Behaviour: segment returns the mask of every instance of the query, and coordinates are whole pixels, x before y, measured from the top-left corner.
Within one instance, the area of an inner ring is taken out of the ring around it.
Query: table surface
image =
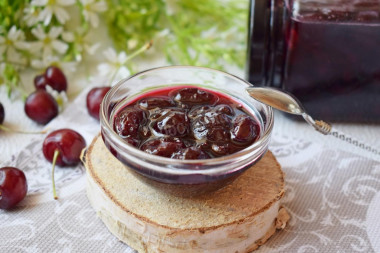
[[[277,158],[286,174],[286,192],[283,203],[291,215],[291,221],[285,230],[276,234],[257,252],[380,252],[380,221],[377,216],[380,212],[380,159],[376,156],[330,136],[323,136],[302,121],[295,121],[276,111],[274,128],[270,148]],[[0,132],[0,166],[16,166],[23,170],[27,176],[29,188],[27,197],[12,211],[0,211],[0,252],[45,252],[49,251],[82,252],[132,252],[134,251],[111,235],[95,214],[88,201],[85,192],[85,171],[82,165],[71,168],[56,170],[56,183],[60,199],[56,201],[52,199],[50,175],[52,166],[43,158],[41,147],[44,135],[28,135]],[[99,131],[99,123],[88,116],[85,105],[85,98],[88,88],[69,103],[67,107],[59,116],[45,127],[50,130],[66,127],[74,128],[84,136],[88,144]],[[25,117],[22,100],[16,99],[7,99],[4,87],[0,87],[0,101],[4,104],[6,112],[5,123],[7,127],[18,129],[39,130],[43,128]],[[378,148],[380,136],[380,125],[358,124],[334,124],[336,128],[368,144]]]

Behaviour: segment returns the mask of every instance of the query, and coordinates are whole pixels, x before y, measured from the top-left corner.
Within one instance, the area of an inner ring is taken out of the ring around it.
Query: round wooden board
[[[85,158],[87,173],[87,196],[98,215],[112,233],[121,240],[140,252],[250,252],[262,244],[275,232],[276,228],[283,228],[289,218],[285,209],[280,206],[280,200],[284,193],[284,176],[280,166],[270,150],[256,165],[249,169],[229,185],[217,191],[196,197],[190,198],[182,198],[159,191],[140,181],[106,149],[102,140],[98,135],[88,149]]]

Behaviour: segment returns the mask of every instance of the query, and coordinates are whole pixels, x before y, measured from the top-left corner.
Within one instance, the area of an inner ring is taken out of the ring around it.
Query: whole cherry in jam
[[[184,143],[184,142],[177,138],[165,137],[166,138],[161,138],[153,139],[149,140],[142,145],[140,149],[150,154],[166,157],[172,157],[172,155],[180,151],[184,148],[186,147]]]
[[[46,85],[52,86],[51,87],[51,88],[59,92],[68,90],[67,89],[67,80],[65,75],[59,67],[53,66],[51,66],[47,68],[43,74],[39,75],[34,78],[34,84],[37,90],[38,89],[46,89]]]
[[[13,167],[4,167],[0,169],[0,209],[10,209],[18,204],[22,200],[24,199],[27,193],[28,186],[26,178],[24,172],[17,168]]]
[[[145,116],[145,112],[142,110],[136,107],[127,107],[122,110],[122,111],[118,113],[118,117],[116,118],[115,119],[115,129],[118,134],[123,137],[133,137],[137,136],[142,123],[144,122]]]
[[[204,159],[210,158],[211,157],[200,148],[201,147],[191,146],[193,147],[188,147],[180,150],[179,152],[175,153],[172,154],[171,158],[185,160]]]
[[[57,102],[49,93],[44,90],[37,90],[30,95],[26,98],[24,109],[27,116],[34,121],[40,124],[47,124],[51,120],[57,116],[59,111]]]
[[[55,188],[54,175],[54,169],[56,164],[63,167],[66,166],[72,166],[77,165],[80,161],[80,157],[82,150],[86,147],[86,143],[84,138],[77,132],[73,130],[69,129],[60,129],[50,133],[44,140],[42,149],[44,156],[47,160],[53,164],[52,177],[54,198],[57,199]]]
[[[175,105],[174,101],[168,97],[148,97],[140,100],[138,104],[140,108],[145,110],[149,110],[157,108],[161,108],[174,107]]]
[[[157,135],[161,135],[175,137],[182,137],[186,136],[189,132],[190,128],[190,121],[185,111],[171,110],[166,110],[166,113],[154,121],[152,123],[151,127]]]
[[[106,86],[104,87],[96,87],[91,89],[88,93],[86,99],[86,104],[88,112],[91,116],[98,120],[99,120],[100,106],[101,103],[104,97],[111,88],[112,87]]]
[[[241,105],[233,99],[222,94],[195,87],[185,87],[181,88],[164,89],[145,94],[116,112],[113,123],[115,132],[128,143],[150,154],[177,159],[204,159],[228,155],[239,151],[247,147],[259,138],[260,132],[260,126],[257,119],[246,111]]]
[[[230,134],[231,120],[229,116],[221,112],[217,112],[213,107],[210,111],[200,114],[193,120],[193,124],[192,126],[194,137],[199,140],[207,140],[215,142],[220,141],[222,142],[230,139]]]
[[[198,104],[213,104],[217,98],[214,94],[211,93],[201,89],[190,87],[188,88],[184,88],[172,91],[173,92],[169,95],[177,102],[183,104],[187,104],[191,105]]]
[[[232,141],[236,143],[243,144],[250,143],[256,139],[259,133],[260,129],[258,123],[252,119],[252,118],[247,115],[239,115],[233,120],[232,137]]]

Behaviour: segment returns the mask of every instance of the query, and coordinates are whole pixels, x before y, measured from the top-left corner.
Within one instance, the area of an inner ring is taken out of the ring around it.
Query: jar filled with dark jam
[[[316,118],[332,121],[355,122],[380,122],[380,0],[251,0],[248,59],[247,66],[247,80],[255,85],[269,86],[283,89],[295,95],[303,104],[309,114]]]

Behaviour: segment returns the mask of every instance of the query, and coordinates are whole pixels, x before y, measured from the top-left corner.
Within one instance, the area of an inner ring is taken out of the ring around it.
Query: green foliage
[[[148,41],[152,39],[157,32],[163,29],[161,18],[162,18],[165,11],[165,4],[163,0],[141,0],[137,1],[129,0],[108,0],[108,10],[105,14],[107,19],[109,31],[116,47],[119,49],[130,51],[128,47],[128,41],[135,41],[136,43],[135,47],[140,47]]]
[[[18,72],[12,64],[8,64],[6,63],[1,75],[3,79],[2,81],[3,81],[7,88],[7,92],[8,96],[10,96],[13,89],[17,88],[19,84],[20,80],[20,77]]]
[[[21,14],[20,10],[22,10],[24,5],[27,3],[27,0],[2,0],[0,3],[0,36],[7,30],[19,19]],[[12,90],[18,86],[20,80],[20,76],[14,65],[7,63],[0,69],[0,84],[4,83],[7,88],[7,93],[9,97],[12,91]],[[3,61],[1,55],[0,57],[1,61]]]
[[[165,1],[161,0],[144,0],[140,1],[126,0],[108,0],[109,11],[105,14],[110,34],[117,48],[128,52],[132,49],[129,42],[133,41],[133,47],[140,46],[148,40],[153,39],[154,41],[160,36],[162,31],[167,29],[168,33],[163,38],[162,49],[171,64],[178,64],[206,66],[222,69],[227,63],[241,67],[244,65],[246,40],[245,35],[247,30],[248,0],[235,0],[229,1],[207,0],[198,1],[188,0]],[[224,41],[228,37],[230,33],[229,41]],[[209,30],[210,36],[206,36]]]
[[[22,9],[23,11],[24,5],[28,3],[28,0],[1,0],[0,3],[0,27],[7,30],[9,28],[14,24],[19,22],[18,20],[22,15],[21,11]]]

